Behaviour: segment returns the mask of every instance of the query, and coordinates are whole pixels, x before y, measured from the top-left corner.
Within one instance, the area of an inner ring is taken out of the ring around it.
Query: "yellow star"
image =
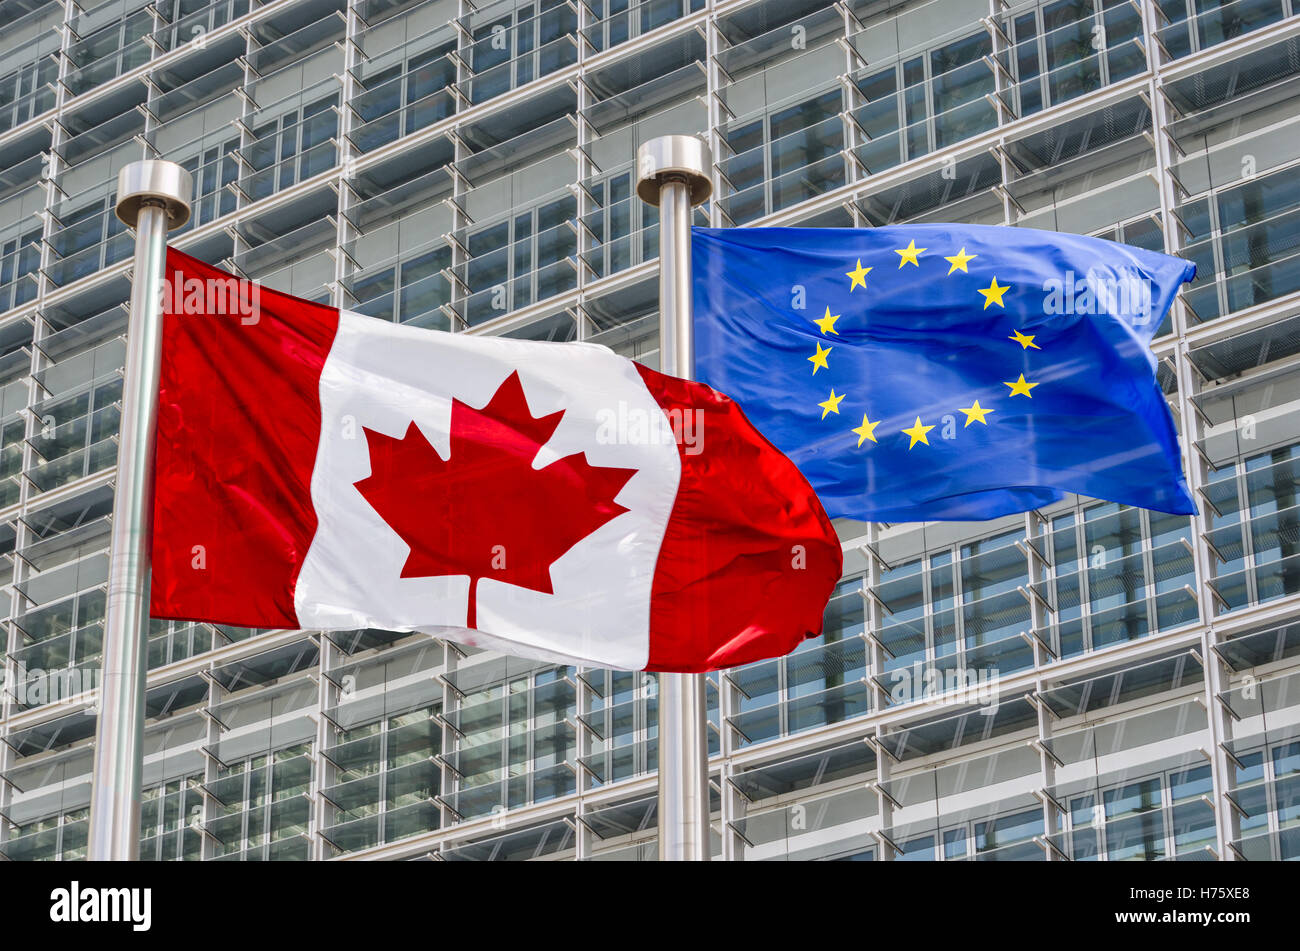
[[[1022,372],[1017,382],[1004,382],[1004,384],[1011,388],[1009,396],[1024,395],[1032,399],[1031,389],[1040,384],[1038,383],[1027,383]]]
[[[827,357],[833,348],[822,348],[820,341],[816,341],[817,351],[814,355],[806,358],[813,363],[813,374],[814,376],[819,368],[828,368]]]
[[[989,288],[985,289],[978,289],[981,294],[985,297],[984,310],[994,303],[1001,307],[1005,306],[1002,299],[1003,294],[1009,289],[1009,286],[999,286],[995,276]]]
[[[985,417],[995,410],[981,407],[978,400],[975,400],[972,406],[967,408],[959,408],[967,417],[964,426],[967,427],[973,422],[977,421],[987,426],[987,421]]]
[[[1014,340],[1022,346],[1022,349],[1041,349],[1038,345],[1034,343],[1035,335],[1026,335],[1016,329],[1008,339]]]
[[[862,425],[853,429],[852,432],[860,437],[859,438],[857,445],[860,449],[864,441],[868,439],[874,443],[878,441],[874,435],[874,429],[879,425],[879,421],[875,422],[870,422],[868,417],[865,413],[863,417]]]
[[[850,292],[854,289],[859,286],[866,288],[865,277],[872,269],[871,267],[863,268],[860,258],[856,262],[856,267],[854,271],[846,272],[846,276],[850,277],[852,281]]]
[[[845,394],[836,395],[832,387],[828,400],[818,404],[823,410],[822,419],[826,418],[827,414],[833,412],[838,415],[839,413],[839,403],[845,398]]]
[[[831,334],[838,335],[838,331],[834,330],[834,325],[841,315],[831,315],[829,308],[827,306],[824,318],[814,321],[824,334]]]
[[[913,427],[902,429],[903,433],[910,436],[911,440],[909,447],[909,451],[919,442],[929,445],[926,435],[935,426],[923,426],[918,415]]]
[[[958,269],[968,274],[968,262],[978,256],[976,255],[967,255],[963,246],[958,255],[943,258],[951,264],[949,275]]]
[[[904,249],[896,249],[895,253],[900,254],[901,258],[899,266],[900,270],[907,262],[919,267],[918,255],[927,250],[926,248],[916,248],[914,240],[909,242],[908,248]]]

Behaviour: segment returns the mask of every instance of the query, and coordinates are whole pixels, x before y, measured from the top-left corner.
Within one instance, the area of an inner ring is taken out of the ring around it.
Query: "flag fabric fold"
[[[888,522],[988,519],[1052,503],[1068,492],[1179,514],[1196,511],[1181,466],[1177,436],[1149,346],[1182,284],[1196,274],[1191,262],[1101,239],[1011,227],[935,224],[864,229],[694,229],[692,247],[697,378],[732,396],[754,424],[805,473],[831,516]]]
[[[152,615],[253,627],[419,631],[544,660],[628,669],[702,672],[784,654],[821,631],[823,610],[841,571],[841,546],[820,503],[799,470],[752,427],[735,403],[705,385],[666,377],[598,346],[452,334],[397,325],[279,294],[168,249],[152,540]]]

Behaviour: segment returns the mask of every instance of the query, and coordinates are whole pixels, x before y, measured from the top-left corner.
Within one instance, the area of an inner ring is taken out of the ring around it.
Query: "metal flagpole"
[[[153,498],[153,467],[161,360],[162,302],[167,230],[182,226],[189,218],[193,188],[191,174],[175,162],[145,160],[128,165],[119,173],[116,212],[122,222],[136,229],[136,238],[112,530],[99,708],[90,805],[88,855],[89,860],[138,860],[142,768],[147,626],[149,619],[150,550]]]
[[[638,151],[637,192],[642,201],[660,207],[660,362],[663,373],[691,380],[694,374],[694,339],[692,319],[690,235],[692,208],[708,200],[711,190],[709,151],[701,139],[686,135],[669,135],[644,143]],[[703,674],[660,674],[658,712],[658,852],[660,861],[707,861],[710,856],[707,721],[705,679]]]

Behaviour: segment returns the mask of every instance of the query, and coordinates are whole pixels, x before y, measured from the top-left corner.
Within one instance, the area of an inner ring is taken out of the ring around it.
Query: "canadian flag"
[[[823,610],[842,569],[841,545],[821,505],[796,467],[754,430],[735,403],[706,386],[665,376],[593,344],[537,342],[446,333],[398,325],[276,293],[169,249],[163,294],[164,326],[155,475],[151,604],[153,616],[266,628],[379,629],[428,632],[468,644],[565,663],[664,671],[705,671],[780,655],[821,632]]]

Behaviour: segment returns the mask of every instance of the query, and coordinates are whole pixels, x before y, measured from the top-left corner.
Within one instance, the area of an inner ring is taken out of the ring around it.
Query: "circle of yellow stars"
[[[994,275],[988,287],[975,289],[982,298],[981,310],[986,311],[991,307],[1005,308],[1004,296],[1012,287],[1000,284]],[[938,424],[926,425],[918,414],[912,425],[900,431],[909,438],[908,452],[920,444],[930,446],[928,435]],[[959,407],[958,411],[965,415],[964,429],[975,423],[988,426],[988,415],[995,412],[994,407],[983,407],[977,398],[969,407]],[[851,429],[860,449],[866,442],[877,443],[876,430],[882,420],[870,421],[869,414],[863,413],[861,424]],[[840,334],[835,325],[842,315],[833,313],[827,306],[823,316],[813,321],[829,345]],[[899,257],[898,270],[910,265],[920,268],[920,257],[931,249],[917,246],[911,239],[908,246],[894,251]],[[967,253],[964,245],[956,254],[942,257],[949,265],[947,277],[958,271],[969,275],[969,264],[980,255]],[[874,267],[865,267],[859,257],[853,269],[843,273],[850,279],[849,294],[860,288],[868,292],[867,277]],[[814,377],[820,370],[829,370],[829,358],[835,348],[815,341],[816,351],[806,359],[811,363]],[[1008,399],[1022,396],[1032,400],[1032,391],[1040,383],[1027,381],[1022,372],[1016,381],[1004,381],[1003,385],[1009,388]],[[840,415],[840,405],[848,394],[836,392],[832,385],[828,398],[817,404],[822,410],[821,419]],[[1016,329],[1007,339],[1021,346],[1022,351],[1043,349],[1035,342],[1035,336]]]

